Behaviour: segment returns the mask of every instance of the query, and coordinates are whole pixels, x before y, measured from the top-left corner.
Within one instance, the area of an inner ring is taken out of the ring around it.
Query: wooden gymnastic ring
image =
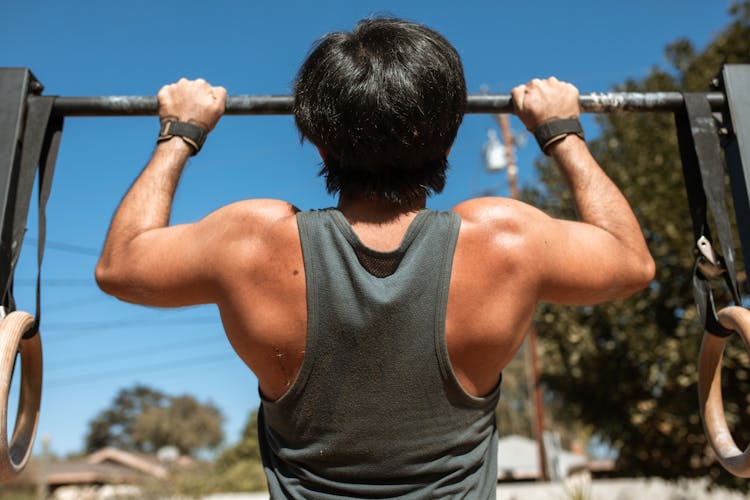
[[[721,465],[729,472],[740,477],[750,477],[750,444],[743,453],[735,443],[727,424],[724,412],[721,383],[721,364],[723,353],[728,337],[720,337],[706,332],[703,337],[699,359],[699,373],[698,384],[700,411],[705,433]],[[718,317],[723,326],[738,333],[744,342],[746,349],[750,349],[750,311],[741,307],[732,306],[719,310]]]
[[[42,350],[39,332],[27,339],[22,338],[34,326],[35,318],[26,312],[14,311],[7,315],[0,323],[0,399],[0,463],[0,482],[8,481],[22,471],[30,457],[39,417],[42,382]],[[9,442],[7,430],[8,399],[16,356],[20,352],[21,359],[21,376],[17,415],[12,437]]]

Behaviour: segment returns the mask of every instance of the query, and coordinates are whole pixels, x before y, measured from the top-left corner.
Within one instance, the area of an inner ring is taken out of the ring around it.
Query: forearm
[[[106,268],[111,266],[113,258],[127,254],[124,250],[138,236],[152,229],[166,227],[169,223],[173,198],[182,172],[192,150],[188,144],[177,138],[158,144],[149,162],[122,200],[113,218],[104,246],[99,265]]]
[[[572,135],[551,146],[549,151],[561,170],[569,186],[578,216],[580,221],[601,228],[621,243],[625,248],[644,261],[650,261],[651,258],[638,221],[629,203],[620,190],[604,172],[589,151],[584,141]]]

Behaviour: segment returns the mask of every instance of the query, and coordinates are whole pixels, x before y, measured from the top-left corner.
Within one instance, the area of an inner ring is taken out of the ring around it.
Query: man
[[[589,153],[580,133],[577,89],[554,78],[533,81],[512,90],[515,112],[559,165],[568,182],[581,221],[556,220],[519,201],[501,198],[472,199],[445,213],[425,210],[426,196],[443,188],[449,151],[464,112],[466,95],[462,66],[456,51],[442,36],[425,27],[395,19],[361,20],[351,33],[331,33],[318,43],[301,68],[295,83],[295,119],[302,135],[319,148],[328,190],[340,194],[337,209],[301,212],[289,203],[273,200],[249,200],[229,205],[192,224],[169,226],[170,209],[177,183],[188,158],[200,148],[201,131],[210,132],[222,115],[227,91],[200,80],[182,80],[158,92],[162,131],[153,157],[124,198],[113,219],[96,273],[101,289],[129,302],[168,307],[215,302],[233,348],[258,378],[262,400],[258,434],[271,496],[291,498],[391,497],[410,498],[495,497],[497,436],[494,415],[501,373],[522,342],[537,303],[590,304],[623,298],[648,285],[655,267],[630,206]]]

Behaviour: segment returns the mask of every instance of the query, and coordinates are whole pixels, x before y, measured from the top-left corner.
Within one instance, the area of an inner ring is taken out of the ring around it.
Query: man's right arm
[[[579,221],[566,221],[552,218],[530,207],[526,210],[528,221],[523,227],[523,240],[529,267],[535,274],[538,300],[566,304],[589,304],[623,298],[647,286],[654,277],[654,265],[639,224],[628,202],[618,188],[607,176],[590,153],[584,141],[576,135],[569,135],[546,149],[563,173],[573,197],[578,215]],[[552,78],[547,80],[535,80],[512,90],[517,114],[528,128],[532,130],[549,119],[579,117],[578,91],[571,85]]]

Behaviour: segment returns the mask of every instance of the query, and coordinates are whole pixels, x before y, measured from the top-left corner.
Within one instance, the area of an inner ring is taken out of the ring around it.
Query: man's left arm
[[[195,224],[169,226],[172,202],[180,177],[190,155],[194,153],[195,147],[178,135],[158,143],[150,161],[121,202],[113,218],[96,271],[96,279],[101,289],[126,301],[150,305],[175,306],[211,302],[215,286],[211,266],[206,266],[208,247],[214,239],[211,233],[217,229],[211,219],[221,215],[213,215]],[[225,108],[226,90],[221,87],[214,87],[202,80],[190,81],[183,79],[176,83],[163,87],[158,94],[160,119],[163,123],[168,120],[184,122],[200,127],[207,133],[214,128]]]

